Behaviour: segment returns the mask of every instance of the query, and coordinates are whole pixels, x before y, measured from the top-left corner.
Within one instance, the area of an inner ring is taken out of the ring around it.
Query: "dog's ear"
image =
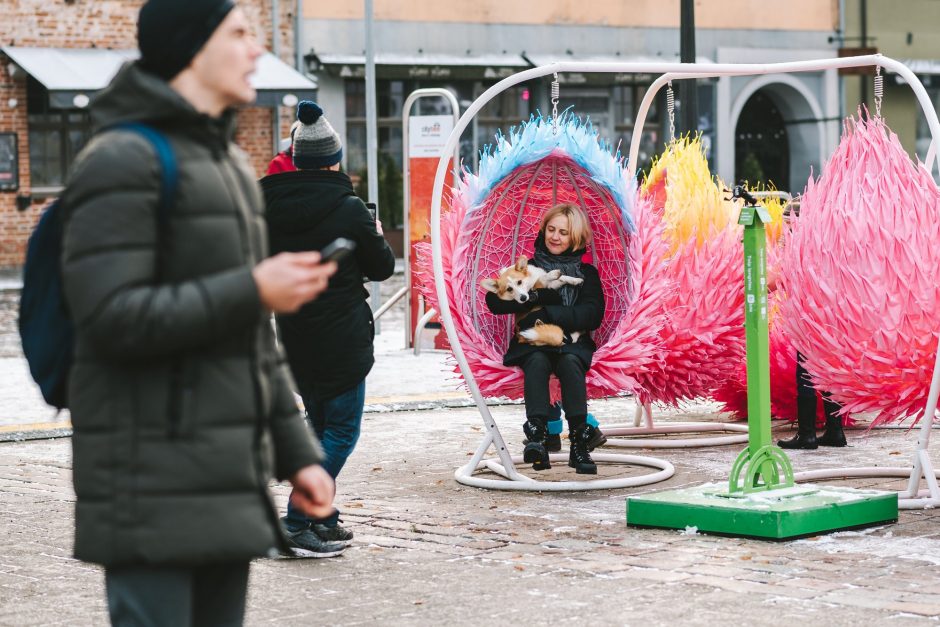
[[[483,289],[489,292],[498,293],[498,283],[496,279],[488,278],[481,280],[480,284]]]
[[[515,269],[520,272],[525,272],[527,268],[528,258],[524,255],[520,255],[515,265]]]

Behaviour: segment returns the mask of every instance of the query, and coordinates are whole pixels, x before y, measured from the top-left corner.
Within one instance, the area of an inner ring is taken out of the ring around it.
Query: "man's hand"
[[[304,252],[300,253],[282,253],[262,261],[251,271],[258,289],[262,304],[268,309],[277,313],[291,313],[297,311],[301,306],[315,298],[326,289],[329,277],[335,273],[337,266],[335,262],[320,264],[320,254],[316,252]]]
[[[320,519],[329,517],[335,511],[332,504],[335,492],[335,485],[333,480],[325,470],[320,465],[311,465],[302,468],[289,479],[294,489],[291,497],[293,505],[299,508],[303,513],[312,518]]]
[[[384,233],[381,220],[377,219],[376,218],[375,223],[378,234],[383,235],[384,237]]]

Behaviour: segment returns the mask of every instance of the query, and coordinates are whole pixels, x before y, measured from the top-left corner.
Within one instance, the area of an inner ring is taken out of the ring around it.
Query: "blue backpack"
[[[74,331],[64,298],[61,272],[63,228],[63,209],[57,199],[46,208],[28,241],[19,311],[19,328],[23,350],[33,378],[38,384],[46,402],[60,410],[67,407],[67,381],[73,358]],[[160,248],[165,233],[178,182],[178,169],[175,155],[169,142],[159,131],[140,123],[127,123],[106,128],[137,132],[152,144],[157,154],[161,170],[161,188],[157,216],[157,264],[160,268]]]

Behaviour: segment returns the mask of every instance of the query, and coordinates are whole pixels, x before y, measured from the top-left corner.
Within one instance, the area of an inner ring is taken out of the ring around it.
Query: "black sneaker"
[[[294,557],[313,558],[322,558],[338,556],[348,547],[344,542],[326,541],[311,529],[307,528],[294,532],[286,531],[287,542],[292,552]]]
[[[328,526],[324,524],[314,523],[310,528],[322,539],[329,542],[342,542],[348,546],[351,542],[354,536],[353,532],[338,523],[332,526]]]

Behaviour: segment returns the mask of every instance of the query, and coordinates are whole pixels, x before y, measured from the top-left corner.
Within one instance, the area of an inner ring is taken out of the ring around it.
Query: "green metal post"
[[[766,241],[764,224],[757,207],[744,207],[738,223],[744,225],[743,247],[744,253],[746,360],[748,407],[749,450],[753,457],[761,447],[772,444],[770,422],[769,344],[765,256]]]
[[[770,414],[769,346],[766,270],[766,249],[765,224],[771,221],[770,213],[741,187],[735,187],[734,197],[746,199],[737,224],[744,226],[743,246],[744,254],[746,361],[748,404],[748,424],[749,438],[748,449],[741,454],[733,466],[729,486],[729,492],[764,490],[793,485],[792,468],[786,455],[772,443]]]

